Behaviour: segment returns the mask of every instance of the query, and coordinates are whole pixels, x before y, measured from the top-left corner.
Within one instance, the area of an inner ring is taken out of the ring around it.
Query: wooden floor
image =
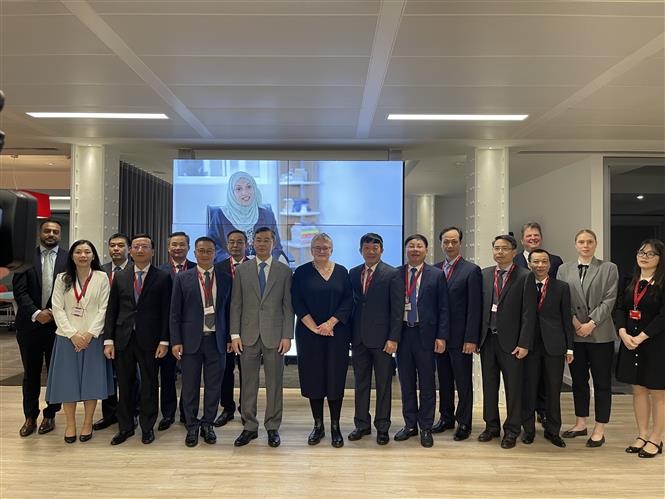
[[[234,448],[232,442],[242,429],[237,418],[219,431],[217,445],[207,445],[201,441],[198,447],[191,449],[184,446],[185,429],[179,423],[165,432],[157,432],[157,440],[149,446],[143,445],[137,435],[116,448],[108,444],[116,428],[96,432],[90,442],[67,445],[63,442],[64,414],[57,415],[55,431],[47,435],[19,438],[18,431],[22,423],[21,387],[0,387],[0,497],[256,497],[323,496],[346,497],[372,496],[385,497],[548,497],[616,497],[663,498],[665,494],[665,461],[662,455],[650,461],[626,454],[623,449],[633,439],[634,429],[630,396],[615,396],[611,424],[606,434],[607,444],[601,449],[587,449],[582,438],[572,439],[566,449],[558,449],[543,439],[540,428],[535,443],[530,446],[519,443],[514,450],[502,450],[497,440],[483,444],[475,439],[483,427],[480,407],[476,405],[473,436],[465,442],[454,442],[450,431],[435,436],[435,446],[430,449],[422,449],[417,438],[401,443],[392,441],[385,447],[376,446],[373,436],[357,442],[348,442],[340,449],[331,448],[328,437],[318,447],[305,444],[311,425],[308,405],[295,389],[286,390],[281,448],[268,448],[265,431],[261,429],[259,438],[243,448]],[[342,420],[345,437],[353,429],[353,395],[348,391]],[[402,424],[399,402],[394,399],[392,436]],[[564,398],[564,424],[572,423],[570,394]]]

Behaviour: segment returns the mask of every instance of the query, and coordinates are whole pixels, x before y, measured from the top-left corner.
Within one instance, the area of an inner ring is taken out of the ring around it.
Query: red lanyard
[[[137,278],[137,274],[138,273],[134,272],[134,283],[133,281],[134,290],[137,296],[141,296],[142,289],[145,283],[145,276],[143,277],[142,282],[140,288],[138,285]],[[148,272],[144,272],[145,275]]]
[[[236,265],[239,265],[243,263],[246,259],[244,256],[237,264],[235,264],[233,258],[230,258],[229,262],[231,271],[231,276],[233,280],[235,277],[236,269]]]
[[[417,286],[418,281],[424,269],[424,263],[421,268],[415,275],[415,279],[413,279],[411,285],[409,282],[409,265],[407,265],[405,273],[405,278],[406,302],[408,303],[411,294]]]
[[[366,294],[373,277],[374,273],[370,267],[369,272],[366,266],[363,266],[363,269],[361,273],[361,281],[363,284],[363,294]],[[367,277],[365,278],[366,273]]]
[[[549,284],[550,280],[548,275],[548,277],[546,277],[541,290],[541,295],[537,305],[537,309],[541,311],[547,291]]]
[[[456,267],[461,259],[461,255],[458,255],[454,261],[452,265],[449,265],[447,273],[445,270],[445,260],[443,264],[442,262],[441,268],[444,272],[447,281],[449,281]]]
[[[647,284],[643,289],[642,291],[638,293],[639,280],[635,285],[634,289],[633,304],[633,310],[637,310],[639,303],[647,292],[649,286],[653,281],[653,277],[652,277]]]
[[[77,304],[80,303],[81,299],[85,296],[88,286],[91,280],[93,274],[92,270],[91,270],[82,288],[82,290],[80,294],[78,292],[76,288],[76,283],[78,283],[78,276],[75,283],[74,284],[73,289],[75,297]]]
[[[172,259],[170,259],[170,264],[174,275],[178,273],[179,273],[177,266],[174,260]],[[180,271],[184,271],[186,268],[186,264],[187,260],[186,260],[181,264],[177,264],[182,266],[182,270]]]
[[[499,269],[497,266],[494,273],[494,288],[496,295],[498,301],[501,295],[499,291],[498,284],[498,279]],[[507,273],[501,288],[502,293],[509,281],[511,274],[515,267],[515,264],[511,264],[511,266]]]
[[[213,303],[212,295],[212,291],[215,278],[214,271],[211,271],[210,287],[208,288],[205,286],[204,279],[201,272],[197,272],[201,286],[203,290],[205,298],[206,303],[208,302]]]

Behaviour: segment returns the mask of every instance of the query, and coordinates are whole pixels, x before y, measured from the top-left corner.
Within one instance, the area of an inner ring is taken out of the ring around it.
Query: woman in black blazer
[[[632,445],[626,448],[627,453],[637,453],[640,458],[651,458],[661,453],[663,448],[662,438],[665,426],[665,294],[663,290],[665,283],[665,244],[657,239],[647,239],[640,245],[636,258],[637,265],[630,282],[620,295],[615,312],[615,320],[621,342],[616,374],[618,380],[632,385],[634,413],[638,428],[638,435]],[[652,419],[652,428],[649,432],[650,412]]]

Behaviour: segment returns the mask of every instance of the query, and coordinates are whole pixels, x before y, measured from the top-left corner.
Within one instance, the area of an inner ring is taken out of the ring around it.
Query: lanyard
[[[80,284],[78,278],[78,276],[76,280],[73,287],[75,298],[78,304],[85,295],[93,274],[92,270],[91,270],[82,288],[82,290],[80,294],[78,292],[76,286],[78,282],[80,287]]]
[[[638,289],[639,281],[635,283],[633,301],[633,310],[637,310],[638,308],[639,303],[642,299],[646,293],[649,287],[653,281],[653,277],[652,277],[642,291],[638,293]]]
[[[461,255],[458,255],[451,266],[450,264],[447,273],[444,268],[445,266],[445,260],[443,264],[442,262],[441,268],[444,272],[447,281],[449,281],[456,267],[461,259]]]
[[[180,272],[178,270],[177,268],[177,265],[173,259],[170,259],[170,264],[172,271],[174,275]],[[186,265],[187,261],[185,258],[185,260],[182,264],[178,264],[182,266],[182,270],[183,272],[186,268]]]
[[[208,289],[205,285],[203,277],[201,272],[197,272],[201,286],[203,290],[206,301],[206,303],[213,303],[212,295],[212,291],[215,278],[214,270],[211,274],[210,282],[210,286]]]
[[[541,290],[541,295],[537,305],[537,309],[541,311],[547,291],[550,281],[549,276],[545,278],[545,281]]]
[[[366,294],[373,277],[375,271],[371,271],[367,272],[367,267],[363,265],[363,269],[361,273],[361,280],[363,292],[363,294]],[[366,273],[367,277],[365,278]]]
[[[497,267],[494,272],[494,288],[496,295],[498,301],[501,295],[499,291],[498,284],[498,278],[499,268]],[[511,264],[511,266],[507,272],[506,276],[501,288],[502,293],[508,283],[512,273],[515,267],[515,264]]]
[[[409,299],[411,294],[417,286],[418,281],[424,269],[424,263],[420,270],[415,274],[415,278],[412,282],[412,286],[409,282],[409,267],[407,264],[405,271],[405,277],[406,303],[409,303]]]
[[[231,271],[231,276],[233,280],[235,277],[236,269],[236,265],[234,262],[233,258],[230,258],[229,262]],[[244,257],[236,264],[238,265],[242,264],[246,259],[246,257]]]

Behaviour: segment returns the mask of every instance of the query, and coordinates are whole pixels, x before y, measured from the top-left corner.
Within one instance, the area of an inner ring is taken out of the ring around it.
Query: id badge
[[[411,311],[411,304],[410,302],[406,302],[404,308],[405,311]]]
[[[631,310],[630,309],[629,314],[630,319],[637,321],[639,321],[641,318],[641,311],[637,310]]]
[[[214,307],[213,306],[209,306],[204,308],[204,315],[214,315],[215,313]]]
[[[498,305],[496,304],[492,304],[491,311],[492,312],[496,313],[498,310]]]
[[[72,316],[77,317],[83,317],[84,313],[84,309],[81,306],[77,305],[73,307],[71,312]]]

